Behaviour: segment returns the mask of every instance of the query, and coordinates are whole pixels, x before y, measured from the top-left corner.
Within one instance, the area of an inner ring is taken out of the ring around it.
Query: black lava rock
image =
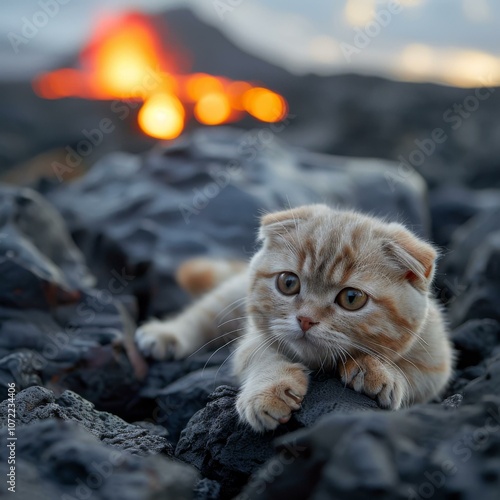
[[[481,372],[477,373],[476,377],[471,380],[462,390],[464,402],[469,404],[476,403],[482,398],[494,394],[498,394],[498,389],[500,386],[500,346],[497,346],[490,356],[484,361]]]
[[[460,394],[455,394],[447,398],[441,403],[445,408],[450,409],[455,409],[459,407],[462,404],[463,400],[463,396]]]
[[[45,199],[33,190],[6,186],[0,186],[0,261],[0,272],[4,278],[0,284],[0,304],[10,307],[46,309],[57,304],[75,302],[78,297],[74,291],[92,285],[95,280],[90,273],[83,257],[68,234],[63,218]]]
[[[449,245],[445,252],[445,256],[439,264],[436,276],[436,285],[441,301],[448,306],[448,311],[451,324],[455,327],[460,325],[468,319],[486,317],[495,319],[498,315],[496,305],[498,294],[498,259],[499,237],[494,235],[500,232],[500,207],[481,211],[454,231]],[[440,221],[435,221],[438,226]]]
[[[273,453],[272,441],[276,435],[280,435],[289,430],[289,425],[281,426],[276,434],[270,433],[260,436],[239,422],[235,407],[236,388],[221,385],[211,396],[207,405],[192,417],[187,426],[182,433],[175,452],[177,458],[196,467],[204,477],[217,481],[221,486],[221,498],[230,498],[240,491],[249,478],[250,474],[259,468]]]
[[[308,392],[302,404],[301,410],[293,414],[293,418],[300,426],[307,427],[314,425],[319,418],[330,413],[349,413],[355,411],[377,410],[378,407],[375,401],[365,396],[355,392],[345,387],[337,378],[333,378],[332,375],[315,374],[312,378]]]
[[[132,342],[126,342],[126,331],[133,332],[135,327],[126,306],[132,303],[119,293],[125,290],[126,280],[115,267],[115,279],[104,289],[94,289],[95,279],[88,270],[84,258],[71,239],[58,212],[37,193],[29,189],[0,186],[0,270],[2,277],[0,288],[0,394],[7,398],[7,383],[15,381],[18,391],[33,385],[48,384],[60,390],[71,389],[90,400],[101,408],[124,413],[124,408],[134,391],[138,391],[142,365],[137,363]]]
[[[207,406],[194,415],[182,433],[175,452],[178,458],[195,466],[204,476],[217,481],[221,487],[221,498],[230,498],[239,492],[248,479],[273,453],[273,441],[277,437],[304,426],[312,426],[322,416],[330,412],[347,413],[370,410],[374,411],[377,407],[374,401],[349,389],[343,387],[339,381],[331,378],[327,378],[323,380],[313,379],[300,411],[296,413],[287,424],[279,426],[275,431],[258,434],[247,426],[240,423],[235,408],[235,399],[238,391],[230,387],[220,386],[210,397]]]
[[[494,189],[473,190],[459,184],[455,185],[443,184],[430,191],[429,196],[429,204],[431,212],[431,217],[433,221],[432,232],[432,239],[437,245],[445,247],[450,244],[454,236],[455,231],[457,230],[468,221],[479,214],[487,213],[500,207],[500,190]]]
[[[151,363],[147,376],[144,381],[140,393],[144,397],[155,397],[158,390],[163,389],[178,380],[192,373],[209,368],[219,367],[224,363],[225,369],[220,373],[225,374],[231,369],[227,359],[231,352],[228,348],[223,348],[214,352],[202,350],[193,354],[182,360],[175,360],[155,361]]]
[[[460,370],[470,366],[474,366],[485,360],[496,346],[500,345],[500,322],[490,319],[475,319],[468,321],[452,332],[451,338],[453,342],[458,355],[456,367]]]
[[[20,392],[15,396],[16,420],[18,424],[28,424],[52,418],[75,421],[103,442],[119,449],[135,455],[164,454],[168,456],[172,456],[173,451],[170,443],[164,438],[146,429],[127,423],[115,415],[105,412],[96,411],[93,404],[71,391],[66,391],[56,399],[52,392],[42,387],[31,387]],[[4,426],[8,415],[7,400],[0,404],[0,415],[1,421]]]
[[[205,478],[202,478],[197,484],[194,490],[194,500],[218,500],[220,496],[220,484],[216,481]]]
[[[500,321],[500,309],[498,305],[500,298],[500,229],[485,236],[483,242],[479,241],[477,246],[466,266],[462,281],[463,293],[459,293],[449,308],[449,317],[452,325],[459,325],[470,319],[491,318]],[[500,216],[500,209],[496,215]],[[492,217],[496,216],[493,212]]]
[[[162,426],[168,434],[170,442],[176,443],[182,430],[192,416],[206,404],[209,395],[220,385],[237,383],[231,374],[231,369],[228,359],[230,352],[226,347],[215,352],[200,351],[182,360],[159,361],[153,362],[139,392],[131,397],[127,405],[127,414],[156,426]]]
[[[481,398],[475,405],[464,405],[451,410],[439,405],[422,405],[400,412],[364,412],[347,415],[330,414],[313,427],[286,435],[278,441],[277,454],[261,468],[238,498],[242,499],[312,498],[320,500],[333,499],[404,499],[497,498],[500,490],[500,471],[498,467],[498,451],[500,447],[500,398],[495,395]]]
[[[108,445],[98,440],[94,435],[76,422],[52,417],[39,421],[33,421],[26,425],[16,426],[15,457],[16,477],[14,497],[22,499],[51,500],[57,499],[66,500],[89,498],[104,500],[118,499],[123,500],[153,500],[164,498],[184,500],[192,497],[192,491],[198,478],[196,471],[188,466],[162,456],[140,456],[144,453],[132,454],[123,450],[121,438],[116,434],[119,444],[108,438]],[[6,465],[10,450],[6,445],[0,448],[0,460]],[[0,493],[7,497],[9,484],[4,479],[0,485]],[[6,427],[0,430],[0,435],[3,443],[10,443]]]
[[[165,426],[168,430],[169,436],[169,440],[173,443],[177,442],[182,431],[193,415],[199,410],[204,408],[209,399],[209,397],[218,386],[228,384],[237,384],[236,379],[229,374],[220,372],[219,367],[197,370],[181,378],[164,388],[155,392],[154,400],[156,405],[157,411],[153,414],[155,423]]]

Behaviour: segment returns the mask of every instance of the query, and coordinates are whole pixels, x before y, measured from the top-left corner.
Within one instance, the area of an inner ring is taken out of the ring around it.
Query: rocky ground
[[[0,186],[0,389],[5,400],[10,382],[16,385],[16,498],[174,499],[341,498],[497,498],[500,491],[500,238],[500,191],[471,189],[465,181],[432,183],[430,192],[421,176],[385,161],[327,156],[296,150],[282,142],[273,130],[202,129],[167,147],[159,146],[141,156],[117,153],[102,158],[87,175],[72,184],[44,179],[31,188]],[[136,324],[150,316],[174,312],[189,301],[173,281],[176,267],[183,259],[200,254],[246,258],[254,252],[254,238],[259,212],[318,201],[352,207],[405,222],[414,231],[437,242],[443,253],[436,278],[436,293],[447,310],[452,340],[457,350],[457,370],[443,400],[397,412],[380,411],[371,400],[344,388],[334,377],[316,373],[302,410],[275,432],[258,435],[238,423],[233,406],[237,388],[227,361],[229,351],[200,352],[184,361],[154,362],[141,358],[132,340]],[[0,405],[2,443],[8,436],[8,399]],[[7,463],[9,448],[0,447],[0,461]],[[1,481],[0,492],[7,492],[8,483]]]

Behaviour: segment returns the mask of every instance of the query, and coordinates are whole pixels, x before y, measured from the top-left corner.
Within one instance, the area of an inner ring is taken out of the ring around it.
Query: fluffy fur
[[[199,260],[183,265],[183,282],[187,289],[203,275],[203,280],[214,284],[222,279],[222,283],[174,318],[166,321],[152,321],[142,326],[136,333],[137,344],[144,353],[159,359],[171,356],[181,359],[207,344],[231,342],[241,336],[233,360],[234,369],[242,384],[236,407],[241,419],[257,431],[272,429],[289,419],[292,411],[299,409],[308,387],[308,373],[312,370],[336,370],[344,384],[377,400],[382,407],[393,409],[431,400],[444,389],[452,371],[452,353],[441,310],[430,294],[436,256],[432,246],[418,238],[402,226],[353,212],[335,210],[323,205],[312,205],[266,215],[262,218],[259,235],[262,245],[247,268],[227,279],[227,271],[238,268]]]

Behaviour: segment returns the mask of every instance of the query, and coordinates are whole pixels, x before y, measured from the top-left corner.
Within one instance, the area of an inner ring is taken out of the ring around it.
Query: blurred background
[[[442,128],[450,140],[436,144],[432,156],[412,163],[432,185],[453,167],[453,173],[479,187],[491,186],[491,179],[483,174],[497,166],[499,127],[493,110],[499,99],[491,90],[500,80],[498,29],[500,6],[490,0],[375,0],[319,1],[307,5],[300,1],[194,0],[103,1],[39,0],[7,1],[3,3],[0,24],[0,174],[4,180],[29,182],[43,175],[54,176],[53,162],[78,164],[80,168],[67,172],[66,179],[77,176],[107,152],[120,150],[138,152],[148,150],[159,139],[171,140],[200,126],[232,125],[247,129],[287,120],[281,139],[314,151],[406,161],[416,147],[415,140],[425,140],[435,128]],[[475,88],[483,89],[484,101],[473,94]]]
[[[8,63],[1,77],[5,79],[34,74],[60,62],[60,58],[74,54],[87,42],[96,25],[105,16],[136,10],[153,15],[172,9],[189,8],[205,23],[217,28],[239,47],[258,57],[285,68],[295,74],[313,73],[330,74],[348,71],[412,80],[433,81],[462,86],[474,86],[488,72],[496,83],[500,79],[497,25],[500,15],[500,6],[491,0],[442,0],[438,2],[427,0],[352,0],[333,2],[318,0],[311,6],[297,0],[248,1],[244,0],[154,0],[54,1],[60,7],[56,19],[41,28],[34,43],[20,43],[17,52],[5,38],[10,33],[22,34],[23,18],[32,19],[43,3],[36,0],[5,1],[0,26],[2,33],[2,56]],[[367,29],[372,41],[368,50],[357,53],[350,59],[343,54],[342,43],[353,43],[356,28],[363,28],[378,19],[382,29]],[[384,23],[380,11],[392,7],[394,18]],[[52,2],[46,1],[47,11],[51,11]],[[190,38],[196,38],[196,33],[190,33]]]

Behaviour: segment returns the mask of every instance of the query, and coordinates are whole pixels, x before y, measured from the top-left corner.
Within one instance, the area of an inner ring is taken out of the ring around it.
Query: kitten
[[[427,402],[442,391],[450,378],[452,366],[452,352],[441,310],[430,293],[437,251],[399,224],[389,223],[354,212],[333,210],[324,205],[311,205],[266,215],[262,218],[259,235],[262,245],[246,269],[225,280],[234,267],[226,263],[210,263],[204,260],[188,263],[180,270],[185,285],[195,290],[207,289],[217,278],[223,282],[172,320],[148,322],[137,331],[136,341],[143,352],[159,359],[171,356],[181,359],[206,344],[210,345],[218,339],[226,343],[232,334],[243,329],[242,337],[234,354],[234,369],[242,384],[236,405],[239,417],[257,431],[273,429],[290,419],[292,411],[299,409],[308,387],[308,372],[312,370],[336,370],[344,384],[375,399],[381,407],[396,409],[420,402]]]

